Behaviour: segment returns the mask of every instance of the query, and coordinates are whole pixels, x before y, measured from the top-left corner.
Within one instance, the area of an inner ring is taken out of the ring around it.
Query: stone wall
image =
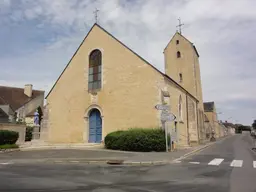
[[[187,97],[188,114],[189,128],[189,141],[190,143],[188,144],[197,144],[198,142],[198,131],[197,116],[198,114],[196,112],[196,105],[195,101],[192,100],[191,97]]]
[[[21,144],[25,142],[25,141],[26,125],[22,124],[18,124],[6,123],[0,123],[0,130],[5,130],[14,131],[19,133],[19,137],[16,143],[17,144]]]
[[[49,111],[48,109],[48,105],[46,105],[43,111],[43,115],[41,123],[40,136],[40,140],[43,141],[48,141],[48,115]]]

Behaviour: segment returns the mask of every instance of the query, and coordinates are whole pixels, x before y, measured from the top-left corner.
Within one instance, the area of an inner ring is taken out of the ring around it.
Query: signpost
[[[161,105],[159,104],[154,107],[158,110],[162,110],[169,111],[170,110],[170,106],[166,105]]]
[[[163,111],[161,113],[161,120],[165,129],[165,133],[166,147],[166,152],[168,152],[168,140],[167,131],[166,122],[169,121],[174,121],[176,118],[177,117],[168,110],[170,110],[170,106],[166,105],[163,105],[159,104],[154,107],[158,110],[159,110]],[[172,147],[172,143],[170,141],[170,147]]]

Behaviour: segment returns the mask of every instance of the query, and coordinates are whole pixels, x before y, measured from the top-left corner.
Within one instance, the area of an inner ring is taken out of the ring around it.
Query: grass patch
[[[16,144],[7,144],[3,145],[0,145],[0,150],[5,149],[13,149],[18,148],[20,147]]]

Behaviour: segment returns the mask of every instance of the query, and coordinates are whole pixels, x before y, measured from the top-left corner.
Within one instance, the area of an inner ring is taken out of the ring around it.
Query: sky
[[[176,31],[179,16],[184,24],[182,34],[195,44],[200,55],[201,78],[203,89],[203,98],[205,102],[214,101],[217,108],[219,120],[228,120],[234,123],[241,123],[250,125],[256,117],[256,91],[255,87],[256,79],[255,71],[256,67],[255,63],[256,57],[254,45],[256,44],[256,0],[139,0],[6,0],[0,0],[0,85],[22,87],[28,83],[33,84],[33,88],[45,90],[47,94],[89,30],[95,22],[94,14],[95,8],[99,9],[98,16],[98,23],[104,28],[160,70],[164,72],[164,61],[163,50]]]

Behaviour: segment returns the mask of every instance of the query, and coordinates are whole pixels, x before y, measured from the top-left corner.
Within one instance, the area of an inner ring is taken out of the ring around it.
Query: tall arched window
[[[101,87],[101,75],[102,59],[102,55],[100,50],[96,49],[91,52],[89,56],[89,71],[88,88],[89,90],[93,90],[100,89]]]
[[[183,120],[182,111],[182,98],[180,94],[178,108],[179,116],[179,120],[182,121]]]
[[[179,50],[177,53],[177,58],[180,58],[181,56],[181,54]]]

